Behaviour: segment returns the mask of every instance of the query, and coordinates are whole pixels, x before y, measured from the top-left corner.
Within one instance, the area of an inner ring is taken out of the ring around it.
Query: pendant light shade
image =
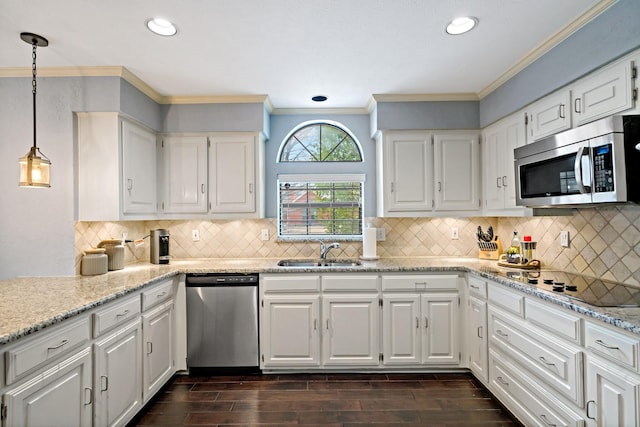
[[[20,177],[19,186],[31,188],[50,188],[50,169],[51,161],[37,148],[36,131],[36,95],[37,91],[36,76],[37,72],[36,65],[36,49],[39,45],[43,47],[48,46],[48,40],[36,34],[23,32],[21,35],[21,39],[32,46],[32,86],[33,108],[33,145],[27,154],[19,159],[20,173]]]

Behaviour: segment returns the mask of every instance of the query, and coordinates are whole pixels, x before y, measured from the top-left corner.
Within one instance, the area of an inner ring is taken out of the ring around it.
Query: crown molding
[[[529,52],[499,77],[487,86],[477,93],[480,100],[488,95],[542,56],[549,51],[614,4],[618,0],[602,0],[567,26],[553,35],[549,37]]]

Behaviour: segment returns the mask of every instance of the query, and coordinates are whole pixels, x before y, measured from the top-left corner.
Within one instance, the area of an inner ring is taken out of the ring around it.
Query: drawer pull
[[[474,289],[479,290],[480,290],[480,287],[476,285],[470,284],[469,286]]]
[[[165,296],[168,293],[165,291],[163,292],[162,292],[158,294],[157,293],[157,298],[161,298]]]
[[[543,413],[540,417],[544,423],[548,426],[552,427],[556,427],[556,424],[551,423],[549,422],[544,414]]]
[[[539,360],[543,363],[548,366],[555,366],[555,363],[550,362],[546,361],[546,359],[542,356],[538,358],[540,359]]]
[[[590,406],[591,403],[595,404],[595,401],[591,400],[589,400],[586,405],[586,414],[587,418],[594,420],[597,418],[590,416],[590,410],[589,412]]]
[[[55,350],[60,348],[69,343],[69,340],[65,339],[61,341],[60,344],[57,345],[52,347],[48,347],[48,350]]]
[[[125,310],[121,313],[116,314],[116,318],[122,317],[128,315],[130,311],[130,310],[127,309]]]
[[[499,329],[497,331],[496,329],[496,334],[498,334],[500,336],[507,338],[508,336],[508,334],[506,334]]]
[[[602,346],[610,350],[619,350],[619,347],[615,346],[610,346],[606,344],[606,343],[599,339],[595,341],[598,345]]]
[[[509,385],[509,383],[504,380],[500,375],[498,378],[497,376],[497,381],[504,385],[508,387]]]

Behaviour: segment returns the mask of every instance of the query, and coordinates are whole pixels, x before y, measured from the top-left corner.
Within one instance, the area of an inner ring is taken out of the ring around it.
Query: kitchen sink
[[[285,259],[279,261],[277,265],[283,267],[352,267],[361,265],[361,261],[350,259],[328,259],[324,260],[320,259]]]

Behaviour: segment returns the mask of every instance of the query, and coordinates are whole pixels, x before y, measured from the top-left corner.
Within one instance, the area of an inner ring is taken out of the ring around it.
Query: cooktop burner
[[[486,272],[518,281],[555,293],[561,294],[588,304],[600,307],[640,307],[640,289],[619,283],[586,276],[558,271],[550,271],[544,270],[528,271],[487,268]]]

